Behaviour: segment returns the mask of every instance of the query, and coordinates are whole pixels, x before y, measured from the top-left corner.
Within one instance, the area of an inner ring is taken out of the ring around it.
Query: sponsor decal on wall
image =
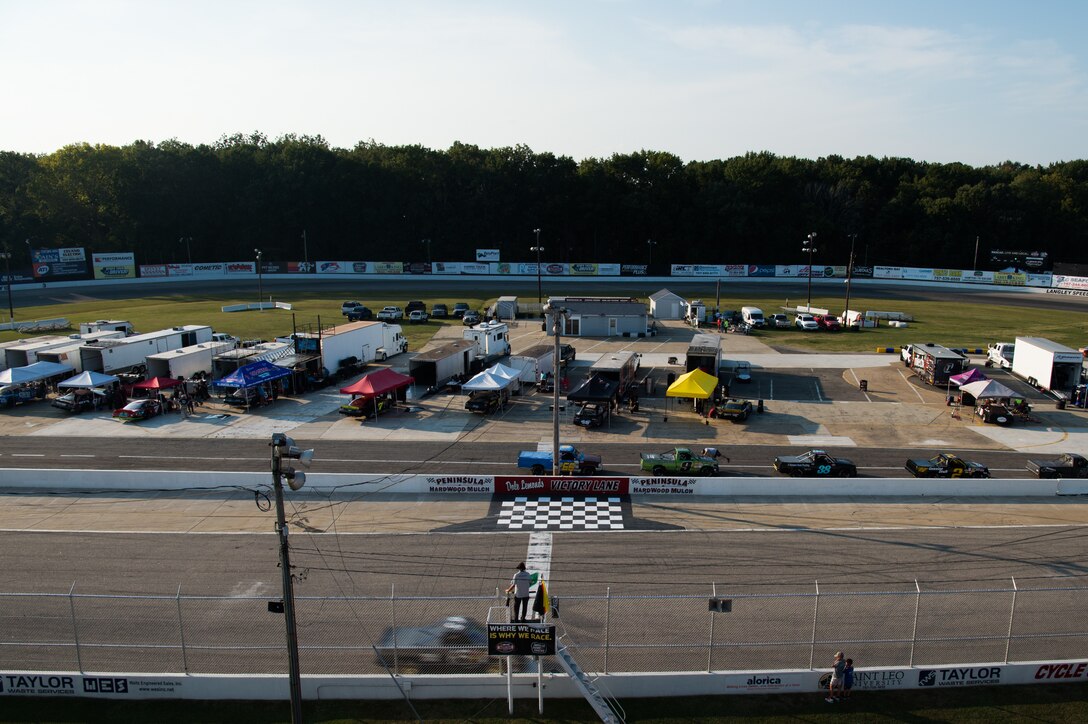
[[[620,264],[597,264],[597,272],[598,276],[618,276],[622,274],[621,270],[622,268]]]
[[[456,475],[430,476],[425,477],[429,492],[444,493],[484,493],[489,494],[494,491],[494,478],[490,476]]]
[[[500,261],[500,249],[476,249],[476,262],[496,262]]]
[[[553,263],[542,263],[542,275],[567,275],[567,264],[563,263],[551,262]]]
[[[796,691],[804,689],[805,674],[789,672],[775,672],[771,673],[738,674],[729,674],[724,676],[725,682],[725,689],[731,693],[750,692]]]
[[[300,261],[296,261],[294,262],[287,262],[287,273],[294,274],[305,274],[314,273],[316,269],[316,262]]]
[[[1050,274],[1044,274],[1028,273],[1026,276],[1026,285],[1034,287],[1051,287],[1053,283],[1053,276]],[[992,279],[992,274],[990,278]]]
[[[995,285],[1014,286],[1026,286],[1026,274],[1013,272],[993,272],[993,282]]]
[[[695,495],[698,483],[696,478],[668,477],[653,477],[651,478],[631,478],[630,483],[630,493],[635,494],[668,494]]]
[[[193,276],[194,272],[193,269],[193,265],[187,264],[167,264],[167,276]]]
[[[504,476],[495,476],[495,494],[516,494],[520,495],[531,494],[569,493],[586,494],[607,494],[624,495],[628,493],[629,478],[584,477],[580,478],[566,477]]]
[[[971,271],[963,270],[961,277],[961,281],[969,283],[984,283],[989,284],[993,283],[993,272],[978,270]]]
[[[648,271],[648,266],[639,264],[622,264],[620,267],[620,274],[624,276],[646,276]]]
[[[874,274],[874,267],[870,265],[860,265],[854,264],[852,272],[852,276],[856,278],[872,278]]]
[[[1061,289],[1088,289],[1088,277],[1061,275],[1052,275],[1052,283],[1053,287]]]
[[[903,278],[903,268],[896,266],[874,266],[874,270],[873,274],[874,278],[895,279],[899,279]]]
[[[404,270],[402,262],[374,262],[372,265],[376,274],[402,274]]]
[[[190,265],[191,271],[194,276],[221,276],[225,274],[225,264],[221,263],[198,263]]]
[[[737,277],[747,277],[749,267],[745,264],[726,264],[721,267],[722,271],[722,276]]]
[[[230,275],[252,274],[256,274],[256,262],[252,261],[244,261],[242,262],[230,262],[225,264],[225,274]]]
[[[934,279],[933,269],[929,268],[914,268],[909,267],[905,268],[902,268],[902,278],[909,280],[921,280],[926,281]]]
[[[748,265],[747,277],[774,277],[776,274],[776,265]]]
[[[1034,675],[1034,680],[1070,680],[1083,679],[1088,677],[1088,662],[1068,662],[1044,664],[1038,667]]]
[[[882,690],[906,687],[907,677],[906,671],[901,670],[855,670],[853,688],[864,690]],[[827,689],[826,684],[821,688]]]
[[[923,669],[918,672],[918,687],[941,687],[991,685],[1001,683],[1001,667],[984,667],[949,668],[939,669]]]
[[[96,253],[92,255],[92,266],[95,279],[128,279],[136,277],[136,266],[133,252],[125,253],[108,253],[100,254]]]
[[[593,263],[573,263],[569,265],[569,270],[571,275],[598,275],[598,265]]]
[[[488,623],[487,627],[488,631],[488,656],[509,656],[513,655],[532,656],[554,655],[556,646],[555,625],[513,623]]]
[[[157,265],[139,265],[139,276],[143,278],[152,277],[167,277],[167,265],[163,264]]]

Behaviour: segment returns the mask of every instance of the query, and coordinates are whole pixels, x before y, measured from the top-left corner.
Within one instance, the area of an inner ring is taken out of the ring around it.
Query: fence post
[[[607,674],[609,670],[608,666],[609,662],[609,645],[610,623],[611,593],[611,587],[606,588],[606,611],[604,631],[604,673]]]
[[[179,584],[176,596],[176,601],[179,629],[183,662],[183,670],[187,675],[189,672],[187,662],[187,652],[182,611],[180,604],[180,597],[181,585]]]
[[[713,672],[713,666],[712,661],[714,640],[715,618],[714,613],[712,610],[709,614],[710,618],[710,628],[708,646],[707,673]],[[716,583],[712,583],[712,598],[716,598]]]
[[[1018,588],[1014,576],[1011,577],[1013,588],[1006,644],[1004,663],[1007,664],[1009,659],[1009,653],[1011,645],[1011,639],[1013,630]]]
[[[390,600],[391,602],[391,628],[393,643],[393,666],[394,674],[399,675],[398,658],[397,631],[395,604],[395,582],[391,586]]]
[[[818,620],[819,602],[819,591],[818,580],[815,581],[816,591],[815,603],[814,607],[811,638],[810,649],[810,656],[809,669],[813,669],[814,657],[814,652],[815,646]]]
[[[69,592],[70,611],[77,659],[77,667],[82,674],[84,670],[82,663],[81,656],[81,652],[76,614],[74,608],[74,588],[76,584],[74,581]]]
[[[917,579],[915,579],[916,591],[916,597],[912,633],[909,666],[913,667],[914,663],[914,658],[919,612],[921,591]]]

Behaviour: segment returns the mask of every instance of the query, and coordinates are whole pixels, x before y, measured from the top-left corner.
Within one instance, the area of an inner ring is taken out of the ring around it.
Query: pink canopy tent
[[[984,381],[990,379],[976,367],[969,370],[950,377],[949,380],[952,384],[955,384],[960,387],[964,385],[979,381]]]
[[[169,389],[183,384],[182,380],[166,377],[155,377],[150,379],[139,382],[133,385],[133,389],[152,390]]]

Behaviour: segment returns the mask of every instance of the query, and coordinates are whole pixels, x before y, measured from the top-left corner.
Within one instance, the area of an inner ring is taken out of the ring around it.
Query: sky
[[[234,133],[321,135],[334,147],[349,148],[361,142],[446,149],[456,141],[486,148],[522,145],[578,160],[646,150],[671,152],[685,161],[723,159],[758,151],[805,158],[870,156],[987,165],[1011,161],[1041,165],[1088,157],[1088,2],[980,0],[752,0],[595,0],[536,2],[513,0],[366,0],[250,1],[0,0],[0,150],[45,154],[72,143],[125,145],[137,140],[209,143]]]

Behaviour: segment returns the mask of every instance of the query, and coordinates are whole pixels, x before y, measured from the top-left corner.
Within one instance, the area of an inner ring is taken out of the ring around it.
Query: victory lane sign
[[[488,656],[511,656],[518,655],[539,656],[555,654],[555,625],[519,624],[488,624]]]

